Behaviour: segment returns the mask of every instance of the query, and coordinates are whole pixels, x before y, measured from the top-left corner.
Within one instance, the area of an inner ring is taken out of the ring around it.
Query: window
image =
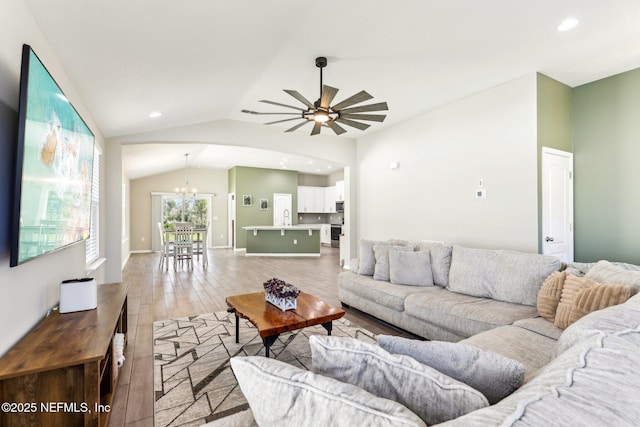
[[[98,147],[96,145],[94,148],[93,175],[92,181],[91,202],[91,217],[90,234],[89,238],[86,242],[86,264],[89,265],[96,261],[99,257],[99,214],[100,208],[99,204],[100,198],[100,165],[101,153]]]
[[[198,228],[205,228],[208,224],[208,213],[209,197],[199,195],[195,197],[184,197],[178,195],[174,196],[167,196],[163,197],[163,224],[164,228],[170,228],[174,222],[192,222]]]

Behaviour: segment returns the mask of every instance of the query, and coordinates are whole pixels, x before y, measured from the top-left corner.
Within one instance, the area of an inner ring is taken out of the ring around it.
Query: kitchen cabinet
[[[334,186],[324,187],[324,213],[336,213],[336,205],[335,203],[337,199],[336,196],[336,187]]]
[[[344,201],[345,199],[345,184],[344,180],[340,180],[342,181],[337,181],[335,185],[336,192],[335,196],[337,201]]]
[[[322,223],[321,228],[320,240],[321,244],[331,245],[331,225],[329,224],[323,224]]]
[[[324,187],[302,186],[298,186],[298,213],[320,213],[325,212],[324,199]]]

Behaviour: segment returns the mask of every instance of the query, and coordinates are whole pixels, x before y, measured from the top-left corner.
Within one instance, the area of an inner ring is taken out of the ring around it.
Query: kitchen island
[[[306,225],[272,226],[247,226],[242,228],[247,231],[246,238],[246,254],[249,256],[320,256],[320,224],[310,224]]]

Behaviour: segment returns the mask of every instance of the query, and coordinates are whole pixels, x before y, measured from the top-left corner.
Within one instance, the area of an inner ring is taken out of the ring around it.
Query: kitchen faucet
[[[291,224],[290,221],[290,214],[288,209],[284,209],[283,214],[283,225],[286,226]]]

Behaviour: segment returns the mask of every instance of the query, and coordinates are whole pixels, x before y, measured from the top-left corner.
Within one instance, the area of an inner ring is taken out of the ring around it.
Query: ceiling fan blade
[[[329,108],[331,103],[339,90],[339,89],[328,86],[324,84],[322,90],[320,106],[325,109]]]
[[[305,119],[304,121],[298,124],[293,127],[286,130],[284,131],[287,132],[292,132],[305,125],[308,123],[310,123],[309,121]]]
[[[264,124],[268,125],[280,123],[295,120],[304,120],[300,117],[295,117],[297,118],[292,118],[280,120],[269,122]]]
[[[332,107],[333,110],[339,110],[346,107],[362,102],[366,101],[373,98],[373,97],[365,91],[362,91],[348,98],[337,104]]]
[[[241,110],[241,112],[250,114],[255,115],[295,115],[300,116],[300,113],[277,112],[260,112],[249,110]]]
[[[275,105],[283,107],[295,109],[303,112],[307,110],[305,109],[289,105],[271,101],[265,100],[261,100],[258,102],[269,103],[267,104]]]
[[[340,114],[348,114],[361,112],[380,111],[384,110],[388,110],[387,102],[381,102],[383,103],[372,104],[349,108],[348,109],[340,110]]]
[[[362,130],[364,130],[371,126],[369,125],[364,123],[360,123],[352,120],[341,117],[341,118],[337,119],[337,122],[353,127]]]
[[[316,122],[315,121],[314,126],[311,132],[312,137],[314,135],[320,134],[320,132],[322,124],[320,122]]]
[[[293,97],[305,105],[310,108],[314,108],[314,105],[298,92],[294,90],[284,90],[285,92]]]
[[[370,121],[383,122],[387,115],[362,114],[341,114],[341,118],[342,117],[349,119],[365,120]]]
[[[346,130],[333,121],[330,121],[326,123],[336,134],[337,135],[341,135],[341,134],[346,132]]]

